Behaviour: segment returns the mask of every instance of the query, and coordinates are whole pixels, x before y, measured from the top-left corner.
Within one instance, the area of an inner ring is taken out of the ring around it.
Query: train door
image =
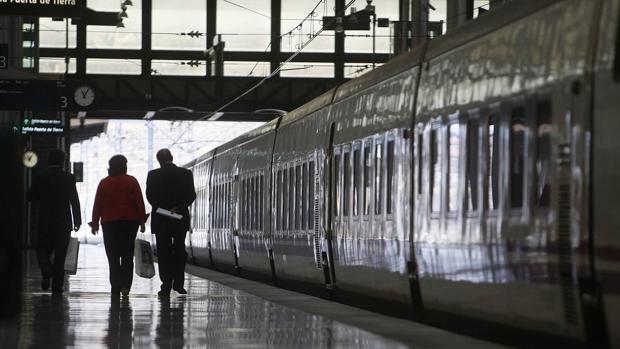
[[[239,235],[241,227],[241,213],[242,215],[241,204],[242,206],[240,191],[240,178],[238,164],[239,158],[237,154],[235,162],[233,174],[231,178],[231,182],[229,184],[229,211],[230,217],[229,221],[231,234],[231,243],[234,262],[234,269],[238,272],[240,271],[239,262],[239,247],[240,243],[239,239]]]
[[[337,192],[337,186],[336,182],[339,178],[338,174],[340,163],[340,155],[336,153],[334,145],[334,139],[336,124],[332,123],[330,126],[329,137],[327,148],[327,155],[325,158],[325,179],[324,199],[326,200],[325,209],[325,225],[326,229],[325,238],[325,247],[321,254],[322,269],[324,273],[326,289],[330,290],[334,287],[336,280],[333,255],[333,237],[335,225],[336,212],[339,210],[341,204]]]

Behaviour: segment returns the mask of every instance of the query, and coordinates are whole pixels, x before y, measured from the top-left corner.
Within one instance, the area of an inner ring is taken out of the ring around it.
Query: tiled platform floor
[[[407,333],[411,323],[411,334],[422,333],[437,339],[434,343],[427,338],[408,340],[406,336],[394,336],[397,340],[384,337],[313,311],[305,311],[273,302],[201,277],[187,275],[188,296],[173,295],[168,302],[160,301],[155,294],[159,288],[158,275],[151,279],[135,278],[130,298],[122,300],[110,298],[107,265],[103,248],[90,245],[81,245],[78,275],[70,276],[65,285],[66,292],[58,298],[40,290],[40,279],[33,253],[26,260],[22,316],[16,320],[0,322],[0,348],[59,348],[63,347],[92,348],[104,347],[123,348],[137,347],[193,348],[381,348],[436,347],[495,347],[491,344],[458,336],[456,341],[439,339],[443,331],[426,329],[421,332],[418,324],[394,319]],[[315,309],[325,303],[326,310],[334,303],[299,294],[302,303],[305,296]],[[279,293],[278,289],[272,288],[267,293]],[[220,276],[225,280],[231,280],[231,276]],[[351,312],[350,316],[360,316]]]

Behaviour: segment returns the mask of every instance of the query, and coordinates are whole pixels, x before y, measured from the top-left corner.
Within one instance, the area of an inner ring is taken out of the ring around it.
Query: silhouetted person
[[[169,297],[172,288],[182,295],[188,293],[184,288],[184,270],[187,256],[184,243],[187,231],[189,230],[190,216],[188,207],[192,204],[196,197],[192,172],[186,169],[178,167],[173,163],[173,157],[168,149],[162,149],[157,152],[156,156],[161,168],[150,171],[147,178],[146,196],[152,207],[151,226],[152,233],[156,234],[157,251],[159,263],[159,274],[162,282],[161,289],[158,293],[160,297]],[[181,220],[155,213],[159,207],[182,215]]]
[[[80,206],[75,180],[73,175],[63,170],[66,154],[61,150],[55,149],[49,152],[48,161],[49,167],[34,177],[29,195],[31,200],[40,202],[38,229],[38,237],[37,256],[42,275],[41,286],[43,290],[49,289],[51,277],[52,279],[52,292],[59,294],[63,292],[64,272],[64,263],[72,227],[76,232],[81,225]],[[54,256],[51,261],[52,252]]]
[[[94,201],[91,225],[92,233],[97,234],[100,219],[103,230],[104,244],[109,265],[109,279],[111,286],[111,292],[113,296],[118,296],[119,292],[125,296],[129,294],[133,279],[133,266],[134,244],[139,226],[141,232],[145,232],[145,209],[141,189],[138,182],[133,176],[127,175],[127,159],[122,155],[116,155],[109,159],[108,176],[100,181]]]

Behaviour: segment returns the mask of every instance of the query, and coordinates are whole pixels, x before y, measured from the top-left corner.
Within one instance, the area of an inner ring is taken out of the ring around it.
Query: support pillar
[[[86,76],[86,57],[87,27],[85,21],[80,20],[76,26],[76,75],[82,77]]]
[[[344,72],[345,56],[344,47],[345,33],[343,32],[341,33],[335,32],[334,67],[334,77],[338,82],[344,81]],[[345,0],[335,0],[335,17],[343,17],[345,14],[344,8],[345,6]]]
[[[206,3],[206,49],[212,48],[214,45],[214,39],[216,35],[217,27],[217,0],[207,0]],[[207,76],[213,76],[213,71],[212,65],[210,58],[207,61]]]
[[[411,11],[412,11],[412,47],[415,47],[423,43],[427,38],[428,29],[427,25],[429,20],[428,9],[428,0],[413,0]]]
[[[142,35],[141,58],[141,65],[142,69],[141,74],[143,76],[151,76],[152,59],[151,61],[152,43],[152,0],[142,0]]]
[[[272,72],[278,68],[280,64],[281,46],[281,4],[282,0],[271,0],[271,41],[270,64],[270,72]],[[279,72],[275,76],[279,78],[280,74]]]
[[[447,6],[447,30],[448,32],[464,24],[469,20],[473,18],[473,0],[446,0]]]

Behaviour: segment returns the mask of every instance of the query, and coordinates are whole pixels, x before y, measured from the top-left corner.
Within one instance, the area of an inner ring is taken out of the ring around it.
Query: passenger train
[[[365,307],[376,305],[384,310],[406,310],[413,318],[435,324],[473,324],[494,333],[515,332],[522,338],[549,338],[581,345],[620,348],[620,0],[541,0],[509,2],[444,36],[428,42],[366,74],[345,83],[293,111],[223,145],[186,165],[194,174],[198,197],[193,207],[193,223],[187,242],[190,258],[197,264],[267,281]]]

